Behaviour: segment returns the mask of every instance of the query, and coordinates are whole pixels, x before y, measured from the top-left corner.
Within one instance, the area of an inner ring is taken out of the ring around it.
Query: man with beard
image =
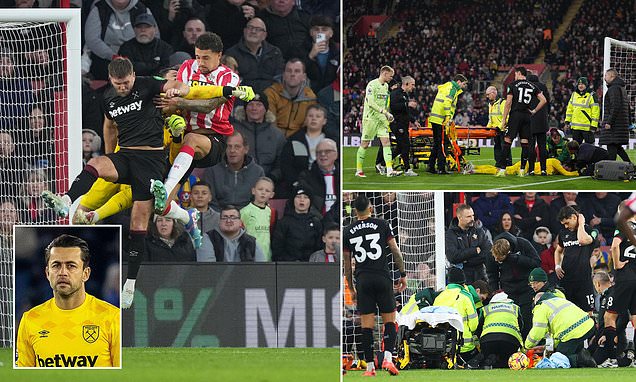
[[[447,258],[453,267],[463,269],[467,284],[471,284],[477,280],[487,280],[485,272],[484,265],[486,258],[490,257],[492,242],[486,235],[484,229],[475,227],[475,216],[472,208],[466,204],[460,204],[457,209],[457,223],[453,222],[446,233],[445,245]]]
[[[87,242],[82,239],[71,235],[63,234],[54,239],[47,247],[45,253],[45,273],[52,289],[54,297],[26,312],[20,322],[16,344],[18,357],[16,363],[18,367],[120,367],[120,309],[87,293],[84,286],[91,274],[90,261],[90,253]]]

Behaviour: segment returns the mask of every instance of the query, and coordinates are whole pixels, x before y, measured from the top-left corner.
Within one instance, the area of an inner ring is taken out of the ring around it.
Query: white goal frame
[[[68,188],[82,169],[82,115],[81,70],[81,10],[76,8],[70,9],[48,9],[34,8],[32,9],[3,9],[0,13],[0,22],[62,22],[66,24],[66,44],[65,48],[67,65],[66,69],[67,117],[66,135],[68,142],[68,155],[67,160]]]
[[[607,70],[611,68],[610,62],[611,58],[611,49],[612,45],[620,46],[620,47],[634,51],[634,54],[636,54],[636,42],[629,42],[617,40],[609,37],[604,37],[604,48],[603,69],[603,73],[601,73],[601,78],[603,78]],[[602,79],[603,86],[603,98],[607,91],[607,86],[606,82]],[[601,110],[602,115],[603,114],[604,110]],[[604,117],[604,115],[601,116]]]

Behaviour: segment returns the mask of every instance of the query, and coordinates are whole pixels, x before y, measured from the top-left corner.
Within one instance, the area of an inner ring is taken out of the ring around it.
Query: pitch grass
[[[362,179],[354,177],[357,147],[345,147],[342,166],[343,170],[343,190],[438,190],[461,191],[498,189],[503,190],[569,190],[573,191],[584,190],[631,190],[636,189],[636,181],[625,182],[596,180],[589,177],[569,177],[560,175],[544,176],[530,176],[521,178],[517,176],[495,177],[494,175],[476,174],[466,175],[454,173],[450,175],[433,175],[426,172],[426,164],[420,163],[415,172],[419,173],[419,177],[407,177],[403,176],[391,178],[377,174],[375,170],[375,159],[378,147],[374,146],[367,150],[364,169],[367,178]],[[476,165],[494,164],[493,148],[483,148],[480,155],[470,155],[466,157],[468,161],[472,162]],[[636,150],[628,150],[629,157],[636,163]],[[512,154],[517,160],[520,156],[520,148],[513,148]]]
[[[11,363],[12,353],[10,349],[0,349],[0,382],[11,382],[33,381],[42,382],[70,382],[74,381],[89,382],[115,381],[120,382],[139,382],[146,381],[159,382],[196,381],[259,382],[290,381],[309,382],[340,381],[340,361],[338,348],[317,349],[301,348],[270,349],[266,348],[123,348],[123,366],[121,370],[14,370]]]
[[[606,381],[636,381],[636,368],[600,369],[587,369],[531,369],[520,371],[515,371],[507,369],[483,370],[408,370],[400,372],[399,376],[393,377],[383,370],[378,370],[374,381],[413,382],[429,381],[434,382],[486,382],[499,381],[546,382],[567,382],[574,381],[578,382],[591,381],[597,382]],[[362,377],[362,371],[349,371],[343,378],[343,382],[362,380],[367,380],[367,377]]]

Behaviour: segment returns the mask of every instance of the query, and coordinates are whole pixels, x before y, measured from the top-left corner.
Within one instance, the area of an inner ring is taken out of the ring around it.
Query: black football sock
[[[97,171],[94,167],[90,165],[86,165],[80,174],[76,177],[67,193],[67,194],[73,202],[82,195],[86,194],[90,189],[95,181],[98,179],[99,175]]]
[[[394,322],[388,322],[384,324],[384,334],[383,338],[384,344],[384,351],[387,351],[393,353],[395,349],[397,333],[396,331],[396,327]]]
[[[364,358],[367,363],[372,363],[374,358],[373,353],[373,328],[362,328],[362,338],[361,340],[364,353]]]
[[[139,271],[142,260],[145,254],[145,238],[147,234],[146,231],[130,231],[130,241],[128,254],[128,258],[127,279],[136,279]]]

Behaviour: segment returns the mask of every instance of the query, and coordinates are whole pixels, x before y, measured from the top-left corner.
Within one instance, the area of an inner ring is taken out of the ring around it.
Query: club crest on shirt
[[[84,325],[83,328],[82,338],[88,343],[94,343],[99,338],[99,334],[100,330],[98,325]]]

